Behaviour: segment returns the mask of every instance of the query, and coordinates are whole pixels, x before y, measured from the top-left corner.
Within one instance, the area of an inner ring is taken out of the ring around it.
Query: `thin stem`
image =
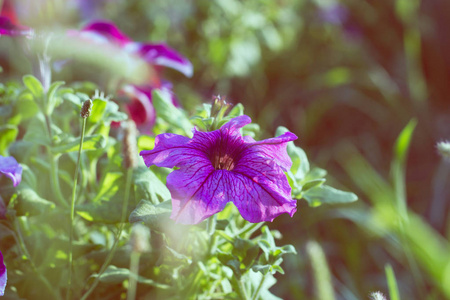
[[[72,299],[72,283],[73,261],[73,244],[74,226],[75,204],[77,184],[80,161],[83,144],[85,130],[86,124],[86,118],[83,118],[82,126],[80,143],[77,160],[76,167],[74,175],[72,193],[71,205],[70,220],[69,248],[69,254],[68,258],[69,264],[69,276],[68,283],[69,287],[67,295],[67,299]]]
[[[127,296],[127,300],[134,300],[136,296],[137,284],[139,265],[140,253],[134,250],[131,254],[130,261],[130,269],[129,282]]]
[[[249,299],[246,292],[245,288],[241,280],[241,278],[237,279],[236,276],[233,276],[233,280],[235,281],[236,285],[238,288],[237,292],[240,299],[247,300]]]
[[[255,292],[253,296],[252,295],[252,300],[257,300],[259,296],[260,291],[263,285],[266,278],[267,273],[265,274],[264,274],[262,279]]]
[[[103,264],[95,280],[91,286],[86,293],[82,296],[81,300],[86,300],[96,287],[100,281],[100,278],[110,263],[115,253],[122,232],[125,225],[126,212],[128,205],[131,182],[133,171],[130,167],[127,171],[126,186],[125,193],[125,197],[122,208],[121,223],[117,232],[114,243]]]
[[[59,183],[58,172],[57,157],[52,153],[51,148],[53,145],[53,139],[52,124],[50,116],[44,113],[45,121],[48,134],[51,146],[48,147],[47,148],[48,153],[50,162],[50,175],[51,175],[50,179],[53,191],[56,195],[56,197],[61,204],[68,209],[68,205],[63,195],[62,194]]]
[[[15,218],[13,224],[18,240],[22,255],[24,255],[29,262],[31,267],[33,271],[36,275],[42,282],[54,298],[55,299],[61,299],[61,296],[55,290],[55,289],[49,282],[37,269],[28,251],[23,238],[20,227],[20,224],[18,224],[18,218]]]
[[[214,214],[214,215],[210,217],[207,219],[206,230],[209,236],[212,236],[214,234],[217,222],[217,214]]]

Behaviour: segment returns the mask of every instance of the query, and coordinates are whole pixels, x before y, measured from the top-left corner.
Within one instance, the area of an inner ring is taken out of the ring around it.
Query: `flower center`
[[[229,170],[229,171],[233,170],[235,166],[235,162],[233,158],[229,155],[225,153],[226,154],[219,153],[215,153],[215,154],[212,161],[213,165],[216,170]]]

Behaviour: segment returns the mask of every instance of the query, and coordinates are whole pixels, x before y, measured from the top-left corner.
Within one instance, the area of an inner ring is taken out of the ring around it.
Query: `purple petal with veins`
[[[19,165],[14,157],[4,157],[0,155],[0,176],[4,175],[8,177],[12,180],[13,184],[14,187],[18,185],[21,181],[22,177],[22,166]]]
[[[291,198],[291,190],[284,172],[289,169],[292,163],[286,151],[287,143],[298,138],[292,133],[288,132],[278,137],[257,142],[252,139],[243,138],[239,129],[252,121],[246,115],[234,118],[217,130],[210,132],[201,132],[194,129],[194,135],[192,139],[179,135],[166,133],[157,136],[154,150],[140,151],[146,166],[156,165],[160,167],[179,168],[168,175],[167,184],[172,196],[172,219],[179,223],[188,224],[196,224],[224,209],[225,205],[231,201],[236,205],[243,218],[251,222],[271,221],[280,214],[287,213],[291,216],[296,212],[296,201]]]

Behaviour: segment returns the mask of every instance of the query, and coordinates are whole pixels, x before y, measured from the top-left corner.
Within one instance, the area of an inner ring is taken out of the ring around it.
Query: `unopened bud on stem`
[[[124,132],[123,148],[124,164],[125,168],[133,168],[137,167],[137,155],[136,138],[137,132],[135,123],[131,120],[125,123],[126,125]]]
[[[80,115],[82,118],[86,118],[90,116],[92,109],[93,104],[92,100],[89,99],[83,102],[81,110]]]

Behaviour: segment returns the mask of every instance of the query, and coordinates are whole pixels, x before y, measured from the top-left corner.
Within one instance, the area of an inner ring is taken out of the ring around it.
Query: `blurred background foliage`
[[[350,205],[309,208],[305,202],[299,203],[298,213],[291,219],[286,216],[278,218],[274,222],[283,235],[283,242],[294,244],[300,253],[286,258],[285,269],[287,274],[281,277],[272,292],[284,299],[367,299],[370,292],[379,290],[388,295],[388,278],[392,286],[396,278],[401,299],[450,299],[450,225],[449,210],[450,190],[450,167],[438,154],[435,147],[437,141],[450,138],[450,35],[450,2],[442,0],[197,0],[176,1],[172,0],[124,0],[72,1],[16,0],[20,22],[33,28],[78,27],[93,19],[109,19],[136,41],[164,41],[191,60],[194,66],[194,77],[186,78],[174,71],[166,71],[164,76],[174,83],[174,90],[184,107],[193,111],[199,103],[210,100],[212,95],[221,94],[234,103],[243,103],[247,114],[272,136],[277,125],[285,126],[298,135],[297,145],[301,146],[315,165],[329,170],[328,176],[334,185],[358,194],[361,200]],[[27,72],[28,65],[12,51],[11,41],[2,38],[1,51],[2,77],[20,76]],[[74,80],[79,78],[77,74],[54,73],[55,79]],[[322,285],[317,284],[317,278],[322,278]]]

